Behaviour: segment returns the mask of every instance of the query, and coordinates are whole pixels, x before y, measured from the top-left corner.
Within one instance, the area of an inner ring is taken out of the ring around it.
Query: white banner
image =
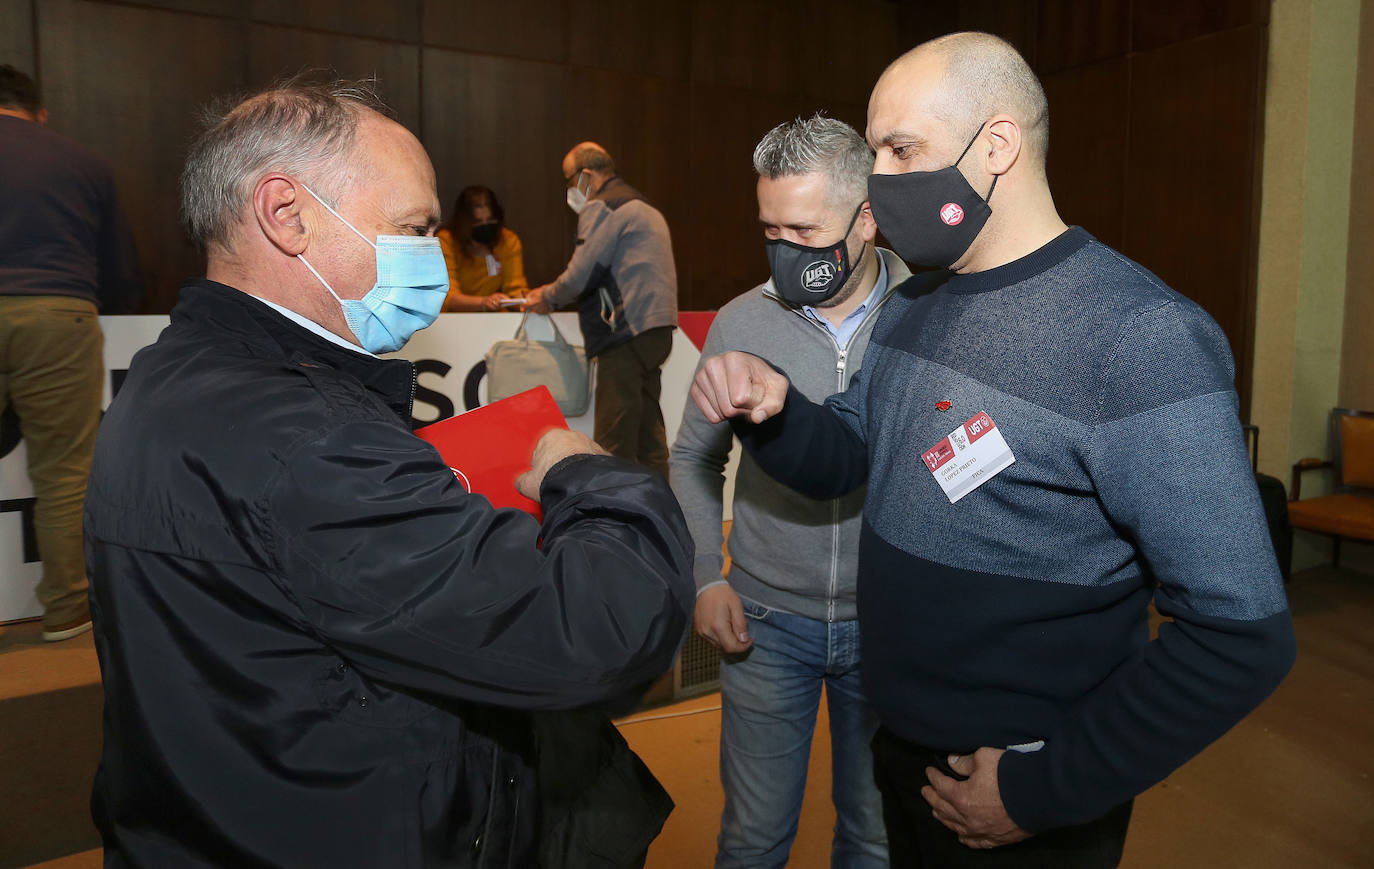
[[[413,415],[420,425],[435,422],[486,402],[483,356],[493,342],[513,337],[520,315],[509,313],[442,314],[435,324],[415,335],[403,350],[393,356],[410,359],[418,368],[418,385]],[[11,417],[0,430],[0,623],[42,615],[34,591],[41,572],[32,526],[33,491],[28,478],[22,441],[16,446]],[[102,408],[108,406],[137,351],[153,342],[168,322],[167,316],[121,316],[100,318],[105,337],[104,358],[107,375]],[[699,353],[690,339],[679,329],[662,375],[662,406],[669,444],[673,443]],[[552,318],[571,343],[581,343],[576,313],[556,313]],[[529,318],[528,336],[540,340],[553,337],[546,320],[533,316]],[[587,414],[569,419],[571,428],[592,435],[592,409]],[[727,517],[735,463],[733,458],[727,472]]]

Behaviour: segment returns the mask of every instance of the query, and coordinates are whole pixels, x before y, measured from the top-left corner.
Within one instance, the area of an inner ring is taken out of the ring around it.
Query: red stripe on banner
[[[691,340],[698,350],[702,350],[710,327],[716,315],[716,311],[679,311],[678,316],[678,325],[685,335]]]

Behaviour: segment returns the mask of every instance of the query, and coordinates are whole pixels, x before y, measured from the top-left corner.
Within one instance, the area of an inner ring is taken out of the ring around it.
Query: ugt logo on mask
[[[940,218],[947,226],[955,226],[962,222],[964,218],[964,210],[956,203],[950,202],[941,207],[939,214]]]
[[[804,288],[811,291],[824,291],[834,279],[835,273],[833,266],[827,261],[817,261],[807,266],[802,275],[802,283]]]

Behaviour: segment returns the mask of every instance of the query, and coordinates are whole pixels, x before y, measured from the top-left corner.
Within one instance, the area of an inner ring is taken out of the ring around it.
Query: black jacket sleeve
[[[867,448],[857,428],[862,413],[851,403],[863,393],[856,374],[849,391],[828,398],[824,405],[814,404],[790,382],[783,410],[759,425],[743,417],[731,418],[731,425],[743,446],[762,469],[775,479],[800,493],[816,499],[836,498],[853,491],[866,482],[868,473]]]
[[[391,424],[362,421],[343,424],[295,447],[262,505],[282,587],[297,600],[311,629],[367,676],[404,688],[446,697],[530,709],[571,708],[621,699],[667,670],[684,634],[693,599],[692,541],[668,483],[646,469],[606,456],[576,456],[559,463],[547,475],[542,489],[543,525],[519,510],[494,510],[484,497],[466,493],[431,446]]]

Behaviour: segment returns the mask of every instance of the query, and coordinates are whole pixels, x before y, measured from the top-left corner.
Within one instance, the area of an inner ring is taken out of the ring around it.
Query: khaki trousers
[[[38,550],[44,566],[36,594],[44,609],[44,628],[53,628],[83,617],[87,611],[87,585],[82,534],[83,503],[99,419],[104,377],[103,340],[94,304],[72,296],[0,296],[0,408],[10,402],[18,416],[27,453],[28,471],[36,499],[34,519]]]
[[[637,462],[668,476],[668,451],[664,421],[659,403],[661,392],[661,367],[668,357],[672,344],[672,327],[652,328],[597,355],[596,391],[594,413],[594,440],[613,455]]]

